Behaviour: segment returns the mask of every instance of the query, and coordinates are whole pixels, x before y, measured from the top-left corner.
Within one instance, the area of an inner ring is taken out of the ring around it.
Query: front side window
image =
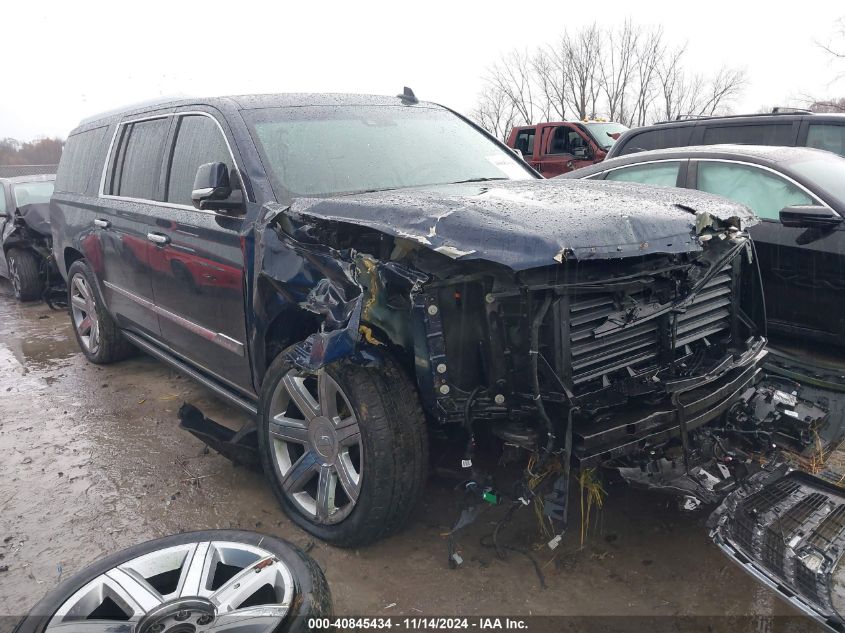
[[[845,157],[845,124],[841,125],[829,124],[819,124],[811,123],[808,130],[807,143],[808,147],[830,151]]]
[[[807,193],[781,176],[754,166],[723,162],[711,162],[701,161],[698,166],[698,189],[707,192],[722,196],[747,206],[763,219],[779,220],[779,212],[786,207],[796,205],[811,205],[817,203]]]
[[[681,161],[666,161],[620,168],[607,173],[605,180],[631,182],[672,187],[676,187]]]
[[[198,167],[203,164],[214,162],[223,162],[231,170],[233,165],[226,143],[216,122],[211,117],[200,115],[187,115],[180,118],[177,134],[169,169],[166,200],[175,204],[192,205],[191,195]]]
[[[160,176],[164,145],[171,119],[166,117],[124,124],[113,163],[111,184],[105,192],[117,196],[141,199],[155,200]]]
[[[7,208],[6,197],[5,185],[0,182],[0,214],[5,213]]]
[[[38,182],[19,183],[12,186],[12,194],[15,206],[18,208],[28,204],[44,204],[49,202],[54,190],[54,181],[36,181]]]
[[[535,177],[516,156],[449,111],[429,106],[311,106],[246,110],[242,111],[278,199],[285,200],[299,196],[319,196],[483,180],[531,179]]]

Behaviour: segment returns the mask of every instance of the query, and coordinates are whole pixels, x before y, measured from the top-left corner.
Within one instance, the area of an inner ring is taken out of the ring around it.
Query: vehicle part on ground
[[[260,461],[258,450],[257,430],[254,421],[250,420],[237,432],[218,423],[207,417],[196,407],[187,403],[183,403],[178,412],[181,427],[205,443],[211,448],[230,460],[237,465],[242,465],[252,468],[260,468]]]
[[[314,372],[296,368],[283,353],[274,362],[265,380],[259,411],[259,443],[262,462],[274,492],[292,519],[309,532],[335,545],[354,546],[376,540],[398,529],[410,514],[422,492],[428,468],[428,442],[423,415],[413,386],[403,369],[385,355],[380,366],[366,367],[348,362],[334,363]]]
[[[6,255],[10,278],[16,298],[20,301],[31,301],[40,298],[44,287],[41,272],[41,267],[36,254],[32,251],[19,248],[11,248]]]
[[[231,530],[211,530],[170,536],[131,547],[94,563],[60,585],[39,602],[17,626],[14,633],[212,633],[288,633],[309,631],[308,620],[314,617],[325,617],[331,615],[331,597],[325,577],[316,562],[292,544],[277,538],[252,532]]]
[[[826,472],[825,462],[832,451],[840,445],[845,437],[845,396],[835,391],[825,391],[776,374],[768,374],[761,371],[756,383],[744,390],[740,398],[718,422],[691,434],[686,468],[677,447],[609,465],[626,481],[633,486],[680,496],[682,508],[693,509],[717,503],[765,466],[786,462],[834,481],[842,479],[842,473]]]
[[[89,361],[98,364],[106,364],[121,360],[131,355],[133,349],[130,343],[125,339],[110,315],[103,305],[93,274],[85,260],[77,260],[68,269],[68,300],[74,332],[80,347]]]
[[[731,493],[710,517],[711,538],[737,564],[790,603],[831,629],[840,633],[845,630],[845,572],[842,559],[845,548],[845,489],[803,472],[781,468],[763,471],[749,478],[742,487]]]

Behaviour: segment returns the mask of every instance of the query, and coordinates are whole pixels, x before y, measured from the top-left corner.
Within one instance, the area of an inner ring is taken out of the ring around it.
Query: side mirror
[[[805,228],[817,228],[834,227],[842,222],[842,218],[829,208],[818,205],[798,205],[786,207],[781,210],[779,215],[781,223],[786,227]]]
[[[194,207],[200,210],[234,210],[242,207],[242,202],[229,200],[233,192],[230,182],[228,166],[221,162],[213,162],[200,165],[196,174],[191,196]]]
[[[589,147],[584,146],[578,147],[573,149],[572,153],[574,158],[584,160],[591,158],[591,153]]]

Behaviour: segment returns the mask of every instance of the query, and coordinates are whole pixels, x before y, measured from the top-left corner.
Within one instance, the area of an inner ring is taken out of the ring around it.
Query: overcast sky
[[[837,67],[815,42],[827,42],[835,35],[837,19],[845,16],[845,4],[828,0],[800,3],[747,3],[710,0],[703,3],[604,1],[594,3],[538,0],[534,2],[460,1],[383,2],[311,0],[197,2],[148,0],[144,2],[15,0],[3,4],[1,45],[5,62],[0,82],[0,136],[28,140],[40,135],[66,135],[82,118],[109,109],[163,95],[210,95],[264,92],[352,92],[395,94],[408,84],[420,98],[436,101],[467,113],[472,109],[485,68],[504,51],[555,41],[560,33],[595,21],[602,25],[618,24],[628,17],[643,25],[663,25],[668,41],[689,44],[687,63],[692,70],[713,71],[723,63],[745,67],[751,82],[734,111],[755,111],[762,105],[783,105],[803,95],[845,96],[845,80],[834,81],[845,69],[845,61]]]

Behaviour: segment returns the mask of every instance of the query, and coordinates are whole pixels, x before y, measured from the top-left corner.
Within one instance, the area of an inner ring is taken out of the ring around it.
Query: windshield
[[[808,185],[815,189],[820,189],[836,199],[828,201],[839,208],[845,207],[845,159],[834,154],[830,154],[826,156],[820,156],[789,163],[789,168],[795,172],[798,176],[806,180]]]
[[[13,185],[12,192],[16,207],[20,207],[28,204],[49,203],[54,187],[54,181],[40,181],[36,182],[21,183]]]
[[[258,109],[243,112],[279,200],[302,196],[325,196],[334,194],[393,189],[468,181],[527,179],[535,177],[521,161],[451,112],[431,106],[393,106],[303,107]]]
[[[586,123],[585,127],[600,147],[606,150],[612,146],[622,133],[630,128],[618,123],[609,122],[607,123]]]

